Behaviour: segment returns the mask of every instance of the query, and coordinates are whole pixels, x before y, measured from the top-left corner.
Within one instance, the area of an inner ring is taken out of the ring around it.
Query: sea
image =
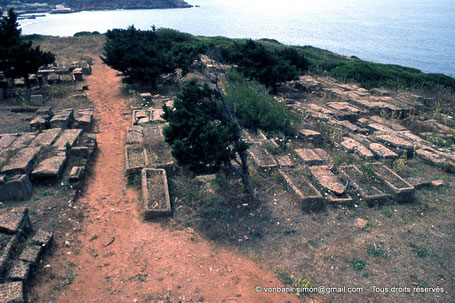
[[[416,68],[425,72],[440,73],[455,77],[455,0],[284,0],[188,0],[196,7],[181,9],[125,10],[88,11],[67,14],[50,14],[34,19],[19,20],[23,34],[38,34],[58,36],[71,36],[80,31],[97,31],[103,33],[110,29],[127,27],[132,25],[140,29],[149,29],[153,26],[171,28],[196,35],[211,36],[224,36],[232,38],[268,38],[292,45],[310,45],[348,56],[355,56],[368,61],[402,65]]]

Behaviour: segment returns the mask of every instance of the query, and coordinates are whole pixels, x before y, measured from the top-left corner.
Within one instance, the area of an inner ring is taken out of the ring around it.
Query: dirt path
[[[58,297],[57,302],[179,302],[273,302],[298,301],[294,295],[255,293],[255,285],[270,286],[280,285],[274,274],[237,254],[217,247],[198,236],[192,237],[191,231],[172,231],[162,228],[159,223],[144,223],[139,220],[136,208],[138,196],[132,189],[127,189],[124,176],[123,144],[125,131],[130,121],[121,115],[127,107],[126,102],[120,95],[120,79],[115,76],[115,71],[102,64],[95,64],[93,68],[93,73],[87,80],[90,88],[88,95],[95,103],[99,129],[98,139],[99,151],[93,174],[85,194],[76,204],[86,207],[85,219],[78,237],[80,247],[76,251],[71,247],[62,247],[47,261],[55,267],[64,262],[73,264],[72,282]]]

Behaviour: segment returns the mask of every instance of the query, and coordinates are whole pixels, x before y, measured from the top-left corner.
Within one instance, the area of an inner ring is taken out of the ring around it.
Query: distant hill
[[[88,10],[121,9],[142,9],[165,8],[180,8],[193,7],[183,0],[22,0],[21,3],[47,3],[51,5],[63,4],[68,7],[72,8],[74,10]],[[17,1],[10,1],[0,0],[0,5],[5,7],[10,4],[19,2]]]

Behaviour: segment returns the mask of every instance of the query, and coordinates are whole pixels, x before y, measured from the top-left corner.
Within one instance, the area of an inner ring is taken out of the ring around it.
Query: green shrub
[[[232,104],[234,101],[234,96],[237,95],[237,109],[239,122],[244,127],[256,131],[258,128],[267,132],[280,133],[291,136],[294,132],[292,125],[297,119],[287,108],[284,104],[275,100],[268,93],[265,87],[256,82],[248,81],[238,72],[230,71],[227,75],[235,87],[229,87],[225,90],[228,101]]]

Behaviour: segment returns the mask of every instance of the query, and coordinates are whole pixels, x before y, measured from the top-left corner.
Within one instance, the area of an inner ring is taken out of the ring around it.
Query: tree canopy
[[[116,29],[108,31],[106,35],[107,39],[104,49],[102,60],[111,67],[123,73],[127,83],[132,83],[136,82],[150,84],[155,88],[157,79],[160,75],[173,72],[177,68],[181,68],[185,72],[188,70],[198,52],[198,45],[192,41],[193,37],[189,34],[183,33],[169,29],[155,29],[147,31],[138,30],[133,25],[127,29]]]
[[[308,69],[308,63],[302,54],[295,49],[287,48],[277,51],[273,51],[268,49],[261,43],[256,42],[250,39],[244,43],[240,42],[236,42],[228,47],[221,48],[221,52],[224,60],[228,63],[236,65],[238,70],[248,78],[257,80],[268,87],[276,90],[277,86],[284,82],[297,79],[299,73]]]
[[[27,87],[30,87],[29,80],[29,75],[37,72],[40,67],[44,65],[49,64],[55,61],[55,57],[52,53],[40,50],[39,46],[33,47],[32,42],[24,40],[21,36],[21,30],[18,28],[17,17],[16,13],[11,8],[6,16],[3,17],[0,22],[0,69],[5,75],[8,78],[14,79],[20,77],[24,77]]]
[[[232,130],[235,126],[232,122],[224,118],[218,113],[217,106],[220,101],[217,92],[207,86],[201,86],[194,79],[184,85],[181,92],[176,96],[173,109],[164,106],[164,118],[169,122],[168,126],[164,128],[164,133],[166,141],[172,148],[172,153],[180,166],[187,166],[192,170],[197,172],[210,171],[216,171],[225,163],[232,160],[235,152],[231,146],[234,141],[239,139],[239,134]]]

